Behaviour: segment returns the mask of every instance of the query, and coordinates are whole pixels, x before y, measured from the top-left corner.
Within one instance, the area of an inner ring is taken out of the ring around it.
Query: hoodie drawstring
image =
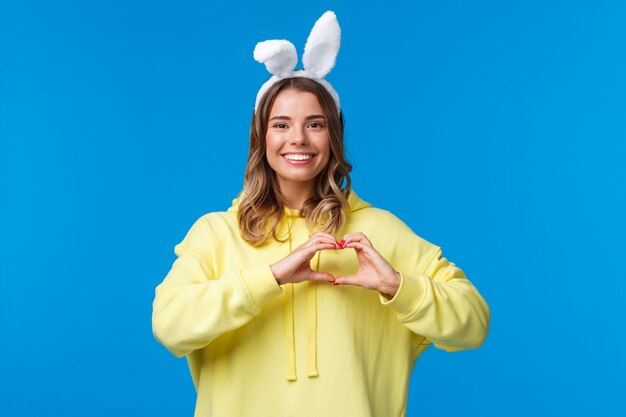
[[[287,353],[286,357],[287,363],[287,380],[292,381],[297,381],[296,360],[296,354],[294,312],[294,284],[287,284],[283,286],[284,294],[284,312],[285,332]],[[317,283],[310,280],[307,284],[307,319],[308,377],[310,378],[318,376],[317,359]],[[293,251],[292,231],[294,220],[292,218],[288,225],[288,255]],[[312,263],[316,265],[316,270],[319,271],[320,263],[320,253],[318,252],[314,257]]]
[[[287,354],[287,378],[289,381],[293,381],[297,380],[296,368],[295,345],[294,319],[293,296],[293,284],[287,284],[284,290],[284,305],[285,327]]]
[[[293,284],[287,284],[284,288],[284,315],[287,355],[287,380],[292,381],[297,380],[296,365],[295,339],[294,322],[294,305]],[[292,233],[293,221],[292,219],[288,225],[288,254],[292,253]]]
[[[308,377],[318,377],[317,360],[317,281],[309,281],[308,284],[308,295],[307,293],[308,303],[307,315],[308,323]],[[316,270],[319,271],[320,259],[320,252],[317,252]]]

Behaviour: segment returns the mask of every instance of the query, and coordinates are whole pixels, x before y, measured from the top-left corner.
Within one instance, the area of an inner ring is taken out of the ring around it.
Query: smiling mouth
[[[293,161],[306,161],[311,159],[316,155],[312,154],[297,154],[289,153],[291,154],[287,154],[281,155],[288,160]]]

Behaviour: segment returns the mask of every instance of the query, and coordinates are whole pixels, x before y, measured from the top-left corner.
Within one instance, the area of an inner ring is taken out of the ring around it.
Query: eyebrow
[[[291,120],[291,118],[289,116],[279,115],[271,118],[270,121],[275,120]],[[305,118],[305,120],[318,119],[325,119],[325,116],[321,115],[310,115]]]

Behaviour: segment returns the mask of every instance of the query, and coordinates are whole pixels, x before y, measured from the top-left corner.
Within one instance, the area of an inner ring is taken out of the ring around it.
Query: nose
[[[293,145],[300,145],[300,146],[308,144],[308,140],[307,133],[304,127],[296,129],[294,129],[292,134],[290,138],[290,144]]]

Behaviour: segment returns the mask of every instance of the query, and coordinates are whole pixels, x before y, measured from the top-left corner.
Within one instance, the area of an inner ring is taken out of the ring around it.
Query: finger
[[[353,275],[341,276],[335,277],[334,284],[337,285],[359,285],[360,281],[360,280],[357,274]]]
[[[350,233],[345,235],[342,240],[343,240],[344,244],[344,248],[346,244],[352,242],[361,242],[366,244],[370,246],[372,246],[371,242],[369,240],[363,233],[359,232],[353,232],[355,233]]]
[[[319,234],[315,234],[300,246],[306,247],[311,246],[313,246],[320,242],[332,243],[336,243],[336,241],[334,237],[329,235],[324,234],[324,235]]]
[[[328,239],[328,241],[331,241],[336,243],[336,247],[337,249],[342,248],[342,244],[341,243],[337,241],[336,237],[330,234],[322,232],[318,232],[311,237],[311,240],[317,237],[324,239]]]
[[[352,248],[356,250],[362,251],[366,254],[370,256],[374,255],[379,253],[371,246],[361,242],[357,242],[351,241],[353,242],[348,242],[344,244],[343,248]]]
[[[321,241],[326,242],[331,242],[335,243],[336,241],[335,237],[329,234],[325,233],[317,233],[310,237],[308,241],[303,244],[319,242]]]
[[[320,242],[306,246],[301,246],[289,254],[286,258],[291,264],[293,269],[298,267],[298,266],[311,261],[316,253],[323,250],[334,250],[338,248],[334,242],[328,243]]]
[[[334,282],[335,280],[334,276],[328,273],[320,271],[311,271],[308,280],[312,281],[325,282]]]
[[[336,242],[320,242],[314,243],[302,249],[306,258],[310,260],[316,253],[322,250],[333,250],[338,249]]]
[[[339,248],[337,243],[334,239],[331,241],[321,241],[313,245],[313,247],[317,249],[316,251],[328,249],[337,249]]]
[[[318,232],[313,235],[309,238],[309,242],[322,241],[332,242],[336,242],[336,238],[328,233]]]
[[[316,237],[322,237],[326,238],[330,240],[335,240],[335,236],[332,235],[328,233],[322,232],[318,232],[309,237],[312,239]]]

